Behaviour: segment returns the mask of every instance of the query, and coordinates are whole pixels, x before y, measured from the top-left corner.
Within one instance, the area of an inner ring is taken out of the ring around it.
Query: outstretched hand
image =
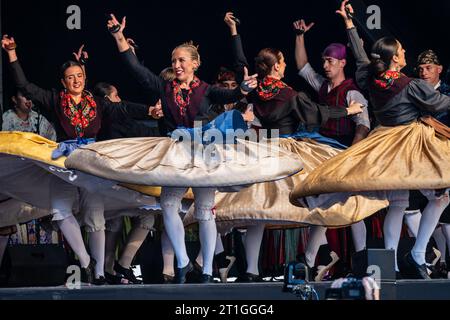
[[[257,81],[258,74],[256,74],[249,76],[247,67],[244,67],[244,76],[243,81],[241,84],[241,91],[243,94],[247,94],[255,89],[258,85],[258,79]]]
[[[15,50],[16,46],[17,46],[15,41],[13,37],[9,37],[10,36],[6,35],[7,34],[3,35],[1,42],[2,44],[2,48],[7,51],[10,51]]]
[[[87,63],[86,62],[89,58],[88,52],[83,50],[85,45],[83,43],[77,52],[73,52],[73,54],[77,62],[79,62],[83,64]]]
[[[352,20],[347,13],[347,9],[350,14],[354,14],[354,12],[353,8],[349,2],[351,0],[345,0],[343,1],[342,2],[340,8],[335,12],[339,15],[347,22]]]
[[[306,20],[300,19],[302,20],[298,20],[293,23],[294,29],[301,34],[303,34],[309,31],[315,24],[316,23],[312,22],[311,23],[307,25],[305,21]]]
[[[114,34],[117,33],[122,33],[126,26],[126,16],[122,18],[122,22],[120,24],[119,22],[115,16],[114,14],[110,14],[110,18],[107,23],[108,30]],[[111,31],[118,26],[120,26],[120,27],[117,32],[113,32]]]
[[[231,28],[236,27],[236,23],[235,19],[234,14],[233,12],[227,12],[224,19],[225,23]]]
[[[237,33],[237,26],[236,19],[233,12],[227,12],[225,16],[224,21],[228,26],[229,27],[232,34],[232,35],[236,35]]]

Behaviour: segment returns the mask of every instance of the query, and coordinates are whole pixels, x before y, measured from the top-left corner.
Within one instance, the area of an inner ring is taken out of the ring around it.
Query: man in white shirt
[[[294,23],[294,27],[298,30],[304,30],[297,35],[295,52],[297,67],[299,71],[299,75],[306,80],[319,95],[319,103],[341,107],[348,107],[352,101],[360,103],[367,108],[368,102],[359,90],[353,80],[346,78],[344,69],[346,65],[346,48],[343,44],[334,43],[328,46],[322,54],[324,77],[317,73],[308,62],[308,58],[305,46],[305,33],[311,29],[314,24],[306,25],[303,19]],[[335,139],[345,145],[350,146],[362,140],[368,135],[370,128],[369,113],[365,107],[363,113],[345,118],[341,119],[333,119],[329,121],[320,129],[320,133],[325,136]]]

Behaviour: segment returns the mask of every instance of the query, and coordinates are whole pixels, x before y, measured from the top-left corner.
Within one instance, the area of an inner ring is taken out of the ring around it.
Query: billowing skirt
[[[139,186],[129,186],[136,190],[117,184],[117,182],[97,177],[73,170],[67,169],[64,165],[64,157],[57,160],[51,160],[51,153],[58,145],[54,142],[32,133],[14,132],[0,132],[0,183],[1,187],[0,194],[26,203],[42,209],[51,209],[50,190],[56,179],[59,183],[68,184],[75,188],[82,188],[102,195],[106,210],[116,210],[143,207],[154,210],[159,210],[160,206],[154,195],[159,196],[159,190],[144,190]]]
[[[224,144],[214,143],[206,145],[192,141],[184,142],[165,137],[159,138],[144,138],[122,139],[100,142],[84,146],[75,151],[65,160],[66,168],[75,169],[96,176],[111,180],[127,183],[150,186],[181,187],[211,187],[224,188],[236,186],[244,186],[256,183],[278,180],[294,174],[300,171],[303,165],[295,155],[280,148],[276,144],[258,143],[238,139],[236,144]]]
[[[418,121],[411,124],[393,127],[380,127],[373,131],[369,137],[322,164],[309,174],[303,182],[296,185],[290,198],[294,201],[303,197],[336,192],[352,192],[386,190],[411,190],[444,189],[450,187],[450,141],[438,132],[431,126]]]
[[[355,196],[345,193],[330,195],[326,197],[334,201],[324,201],[323,205],[317,206],[313,210],[303,207],[301,203],[291,204],[289,200],[290,193],[296,185],[301,184],[312,171],[323,162],[339,154],[341,150],[307,139],[297,141],[291,138],[284,138],[277,141],[282,149],[294,153],[304,164],[303,171],[294,175],[281,180],[253,185],[236,193],[216,193],[215,206],[216,223],[220,231],[227,232],[233,227],[240,227],[263,223],[276,225],[280,227],[291,226],[319,225],[332,227],[345,226],[357,222],[387,206],[388,202],[383,196],[371,197],[361,195]],[[193,215],[193,207],[183,221],[186,226],[195,222]]]

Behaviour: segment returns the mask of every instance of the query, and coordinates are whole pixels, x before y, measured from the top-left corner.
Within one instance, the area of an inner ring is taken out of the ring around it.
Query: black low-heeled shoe
[[[163,284],[172,284],[174,281],[174,277],[166,274],[163,274]]]
[[[183,284],[186,282],[186,278],[187,274],[194,270],[193,263],[189,262],[188,265],[182,268],[176,268],[175,271],[174,283],[177,284]]]
[[[250,273],[246,273],[242,275],[239,275],[235,282],[238,283],[251,283],[264,282],[261,276],[259,275],[254,274]]]
[[[104,276],[100,276],[99,278],[94,278],[92,285],[93,284],[97,286],[102,286],[107,284],[107,282]]]
[[[121,275],[126,279],[132,284],[141,284],[144,282],[136,278],[131,267],[127,269],[128,268],[125,268],[118,263],[118,261],[115,261],[114,266],[114,268],[113,268],[115,272]]]
[[[422,279],[429,280],[431,279],[428,273],[428,268],[427,270],[426,264],[419,265],[414,259],[410,251],[404,257],[404,262],[407,269],[407,276],[416,279]]]
[[[96,260],[92,258],[90,258],[90,262],[88,266],[85,268],[81,268],[81,281],[82,283],[93,284],[95,279],[95,272]]]
[[[200,283],[205,284],[211,283],[215,283],[213,276],[206,274],[202,274],[200,278]]]
[[[126,285],[131,283],[121,275],[116,275],[106,272],[105,271],[105,276],[106,282],[110,285]]]

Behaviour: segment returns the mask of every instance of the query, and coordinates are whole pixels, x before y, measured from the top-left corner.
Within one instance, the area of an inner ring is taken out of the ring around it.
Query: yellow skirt
[[[301,183],[297,183],[291,195],[292,202],[303,197],[336,192],[350,192],[388,190],[406,190],[441,189],[450,187],[450,141],[445,137],[436,133],[434,128],[421,122],[415,122],[409,125],[390,127],[379,127],[367,138],[319,166]]]

